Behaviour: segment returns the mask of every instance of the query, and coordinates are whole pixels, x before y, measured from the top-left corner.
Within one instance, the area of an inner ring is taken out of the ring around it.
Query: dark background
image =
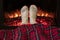
[[[51,11],[55,11],[56,10],[57,0],[4,0],[3,3],[4,12],[5,11],[11,11],[16,9],[20,9],[21,7],[25,5],[30,6],[32,4],[34,4],[40,7],[44,10]]]

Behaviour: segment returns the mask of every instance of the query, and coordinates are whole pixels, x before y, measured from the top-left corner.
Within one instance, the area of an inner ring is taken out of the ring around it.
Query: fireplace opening
[[[57,0],[28,0],[30,1],[26,0],[4,0],[3,4],[4,14],[4,25],[13,26],[19,26],[21,22],[21,14],[20,9],[25,5],[29,6],[28,7],[33,4],[37,6],[38,10],[37,17],[37,22],[39,23],[40,22],[41,23],[43,19],[43,23],[45,21],[48,23],[53,24],[51,25],[56,25],[55,19],[56,17],[56,12]],[[50,23],[50,22],[51,22],[52,23]],[[9,23],[10,23],[10,24],[9,25]]]

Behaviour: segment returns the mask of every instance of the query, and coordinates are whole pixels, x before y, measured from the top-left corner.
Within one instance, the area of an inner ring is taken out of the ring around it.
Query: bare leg
[[[30,24],[35,24],[36,22],[37,11],[37,7],[35,5],[31,5],[30,8],[29,12],[30,14]]]
[[[28,22],[28,7],[27,6],[23,6],[21,9],[21,12],[22,24],[27,24]]]

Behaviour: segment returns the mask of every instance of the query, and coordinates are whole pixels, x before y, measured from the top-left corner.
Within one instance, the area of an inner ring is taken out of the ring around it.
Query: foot
[[[23,6],[21,9],[21,14],[22,24],[27,24],[28,22],[28,7],[27,6]]]
[[[36,22],[37,11],[37,7],[35,5],[31,5],[29,10],[30,16],[30,24],[35,24]]]

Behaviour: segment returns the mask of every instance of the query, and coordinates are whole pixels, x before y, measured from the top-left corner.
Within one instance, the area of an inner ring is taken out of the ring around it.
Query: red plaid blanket
[[[39,24],[36,24],[32,25],[23,25],[19,27],[15,28],[17,29],[5,30],[0,30],[0,40],[60,40],[60,28],[56,28],[55,26],[50,26]]]

